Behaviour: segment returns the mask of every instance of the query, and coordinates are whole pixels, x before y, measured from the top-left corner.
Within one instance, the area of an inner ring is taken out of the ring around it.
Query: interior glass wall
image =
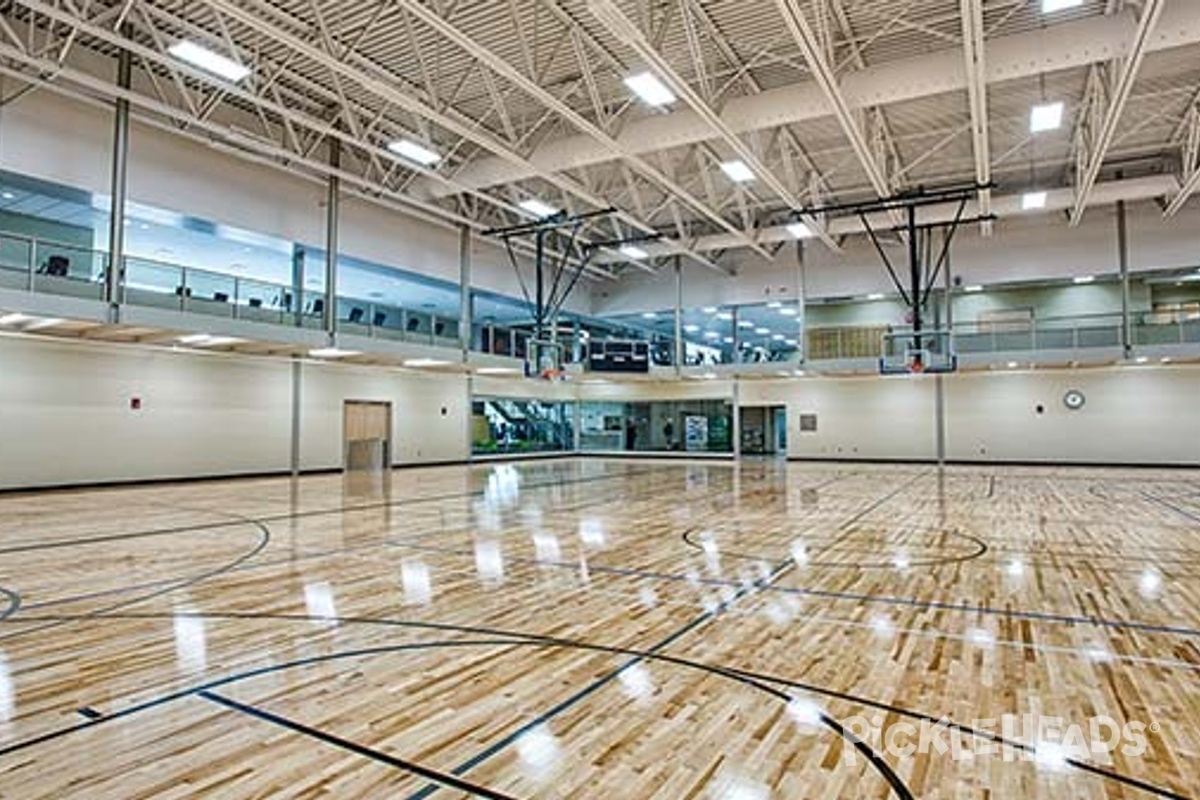
[[[472,452],[476,455],[509,454],[570,451],[574,446],[574,404],[569,402],[555,403],[522,399],[476,397],[472,409]]]
[[[580,404],[580,447],[584,452],[648,452],[732,453],[732,405],[728,400],[713,400],[664,401],[643,403],[585,402]]]

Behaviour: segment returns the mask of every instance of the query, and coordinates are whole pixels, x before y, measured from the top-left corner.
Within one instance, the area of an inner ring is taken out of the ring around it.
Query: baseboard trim
[[[1090,468],[1113,468],[1149,470],[1158,469],[1183,469],[1200,470],[1200,463],[1173,462],[1151,463],[1138,462],[1058,461],[1049,460],[989,459],[948,459],[941,463],[950,466],[999,466],[1067,468],[1071,467]],[[806,456],[804,457],[789,457],[787,461],[797,463],[817,463],[828,464],[832,463],[894,465],[921,465],[934,466],[940,463],[935,459],[905,458],[872,458],[822,457]]]

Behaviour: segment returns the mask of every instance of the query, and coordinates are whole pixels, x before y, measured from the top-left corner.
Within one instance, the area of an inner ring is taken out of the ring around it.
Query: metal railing
[[[295,327],[318,328],[324,325],[325,292],[302,291],[298,297],[291,286],[132,256],[124,258],[117,300],[121,305],[154,308]],[[0,288],[98,300],[104,300],[108,254],[84,247],[10,233],[0,233]],[[459,319],[341,295],[336,297],[338,326],[347,333],[446,347],[459,347]]]

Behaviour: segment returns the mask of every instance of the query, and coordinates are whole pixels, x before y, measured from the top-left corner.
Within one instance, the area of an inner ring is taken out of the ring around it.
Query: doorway
[[[390,402],[358,401],[346,400],[344,404],[343,426],[344,454],[344,469],[347,473],[370,472],[385,472],[391,467],[392,407]]]
[[[741,450],[743,455],[756,456],[785,456],[787,451],[786,440],[786,408],[783,406],[741,407]]]

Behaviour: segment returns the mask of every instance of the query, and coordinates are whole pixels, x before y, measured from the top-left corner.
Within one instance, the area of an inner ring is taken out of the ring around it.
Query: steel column
[[[468,364],[473,334],[473,305],[471,285],[472,279],[472,248],[471,228],[462,225],[459,232],[460,301],[460,344],[463,364]]]
[[[1117,206],[1118,255],[1122,294],[1122,344],[1124,355],[1127,359],[1131,356],[1134,344],[1132,326],[1130,275],[1129,271],[1130,263],[1126,205],[1124,201],[1118,201]]]
[[[115,100],[114,130],[112,154],[111,195],[109,237],[109,261],[105,276],[105,299],[109,306],[108,314],[110,323],[118,322],[125,254],[125,211],[127,196],[128,162],[130,121],[130,103],[125,97]],[[120,89],[128,91],[131,85],[132,55],[128,49],[121,49],[118,56],[117,82]]]
[[[332,346],[337,332],[337,291],[340,212],[340,178],[335,174],[331,174],[327,183],[326,220],[325,296],[323,326]],[[330,141],[330,150],[329,155],[330,165],[335,171],[340,169],[341,153],[341,142],[335,139]]]
[[[673,358],[675,374],[677,378],[681,376],[685,350],[683,339],[683,288],[682,259],[678,255],[673,258],[675,285],[674,316],[674,339]]]

